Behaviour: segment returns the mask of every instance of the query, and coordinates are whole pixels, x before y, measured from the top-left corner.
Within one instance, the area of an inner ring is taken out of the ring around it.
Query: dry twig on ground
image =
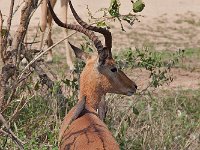
[[[8,125],[7,122],[1,113],[0,114],[0,123],[1,121],[3,125],[6,129],[6,130],[5,132],[2,128],[0,131],[2,131],[4,135],[5,134],[7,133],[8,136],[16,143],[20,150],[24,150],[23,146],[23,142],[14,134]]]

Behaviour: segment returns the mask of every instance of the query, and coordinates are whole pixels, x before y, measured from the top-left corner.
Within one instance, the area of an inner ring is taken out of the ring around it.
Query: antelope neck
[[[94,92],[96,91],[92,92],[81,92],[79,95],[79,99],[81,100],[83,96],[86,96],[86,106],[95,109],[93,110],[97,110],[99,103],[100,102],[102,97],[104,94],[102,94],[102,91],[98,90],[99,91]]]

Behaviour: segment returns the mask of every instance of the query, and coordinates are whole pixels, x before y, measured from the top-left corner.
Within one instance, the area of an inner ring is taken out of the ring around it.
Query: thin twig
[[[120,131],[122,124],[128,115],[127,115],[129,111],[130,111],[134,104],[132,104],[132,106],[131,104],[127,110],[126,110],[124,114],[125,114],[122,118],[120,122],[116,132],[115,133],[114,137],[117,137]]]
[[[32,44],[37,43],[35,42],[37,35],[37,34],[39,30],[38,30],[39,28],[40,30],[39,25],[38,23],[38,27],[36,33],[36,34],[33,39],[33,42],[25,43],[27,42],[21,42],[26,45],[26,49],[27,48],[27,44],[30,44],[30,49],[32,45]],[[32,17],[37,9],[40,5],[42,2],[42,0],[40,0],[39,4],[36,6],[35,7],[35,8],[31,14],[30,15],[28,21],[27,19],[28,23]],[[27,31],[25,36],[26,36],[27,39],[28,33]],[[18,59],[19,61],[20,59],[20,54]],[[18,62],[18,66],[19,64],[21,62]],[[40,41],[36,42],[39,43]]]
[[[0,108],[1,110],[4,99],[6,91],[6,85],[10,77],[11,78],[13,76],[16,70],[16,67],[14,65],[10,64],[5,64],[2,69],[2,71],[0,75]]]
[[[46,53],[50,50],[56,46],[60,43],[62,42],[76,33],[77,32],[73,32],[73,33],[69,35],[61,40],[54,44],[50,47],[45,50],[39,54],[28,63],[22,71],[23,72],[19,75],[18,79],[19,79],[23,76],[25,71],[37,60]]]
[[[16,5],[14,12],[13,10],[13,15],[16,13],[25,1],[20,2],[22,3],[18,3],[17,7]]]
[[[2,129],[0,129],[0,135],[4,134],[4,135],[8,136],[10,134],[8,133]]]
[[[7,98],[7,102],[6,106],[8,106],[13,98],[14,95],[18,88],[20,83],[26,79],[31,75],[32,71],[29,71],[28,73],[14,83],[13,84],[11,87],[12,89],[12,91],[8,99]],[[6,108],[7,107],[4,107],[4,111]]]
[[[33,7],[35,3],[36,2],[39,0],[29,0],[31,1],[26,1],[24,6],[21,11],[20,25],[17,30],[12,43],[12,52],[10,52],[16,54],[14,55],[13,55],[12,59],[12,63],[16,65],[18,64],[19,55],[21,55],[21,51],[22,43],[24,40],[24,38],[26,34],[27,29],[29,24],[30,18],[31,13],[33,12],[35,8]]]
[[[14,120],[19,114],[19,113],[29,101],[31,99],[35,96],[34,95],[32,96],[27,100],[25,101],[24,97],[22,97],[22,98],[14,112],[8,122],[10,122]],[[21,107],[20,108],[20,106],[21,106]]]
[[[41,42],[39,41],[35,41],[31,42],[23,42],[23,44],[32,44],[30,45],[35,44]]]
[[[9,138],[13,138],[11,139],[16,143],[20,150],[24,150],[23,143],[12,131],[8,125],[7,122],[1,113],[0,114],[0,121],[4,124],[2,125],[6,128],[8,135],[11,137]]]
[[[14,83],[13,84],[11,87],[12,91],[9,93],[11,93],[7,100],[6,104],[4,104],[4,106],[1,111],[0,113],[3,113],[7,108],[9,106],[12,99],[19,86],[19,84],[30,76],[33,71],[30,71],[20,79],[18,80]]]
[[[34,37],[30,45],[30,49],[32,46],[32,44],[36,43],[34,42],[40,43],[40,41],[35,41],[36,39],[37,36],[38,38],[38,33],[40,29],[39,25],[39,23]],[[27,44],[28,44],[28,43],[27,42]]]
[[[55,81],[56,79],[57,81],[57,76],[47,64],[43,62],[41,62],[43,66],[44,64],[45,67],[53,77]]]
[[[3,19],[1,11],[0,12],[0,70],[2,68],[3,60],[3,44],[2,35],[3,37],[2,31],[3,23]]]
[[[23,24],[22,28],[24,26],[26,30],[23,32],[22,33],[22,40],[20,45],[18,45],[19,47],[18,46],[18,51],[16,63],[19,68],[20,61],[21,61],[20,57],[21,58],[20,56],[22,52],[20,49],[22,49],[23,45],[22,44],[24,40],[25,36],[27,36],[28,26],[30,22],[30,20],[35,12],[39,6],[41,2],[37,5],[38,1],[39,0],[35,0],[31,1],[31,6],[29,5],[30,3],[26,2],[28,7],[28,9],[26,9],[26,6],[22,8],[25,8],[25,12],[27,10],[26,14],[28,14],[27,16],[25,15],[20,15],[23,16],[27,17],[25,21],[25,23],[22,19],[21,17],[20,25],[22,22]],[[22,12],[21,14],[23,14]]]
[[[6,63],[4,66],[0,75],[0,107],[2,106],[2,102],[4,99],[6,91],[6,85],[9,79],[9,78],[13,77],[16,73],[17,68],[16,63],[17,65],[17,59],[21,53],[21,48],[23,40],[24,42],[24,37],[25,35],[29,24],[31,12],[34,10],[33,5],[39,0],[29,0],[31,1],[26,1],[25,5],[22,9],[21,12],[20,25],[17,30],[12,43],[11,51],[10,51],[5,63]],[[10,12],[8,20],[7,29],[6,33],[3,44],[4,44],[3,49],[6,50],[5,47],[7,47],[7,38],[6,36],[8,36],[10,29],[12,16],[13,14],[13,10],[14,0],[11,0]],[[12,91],[14,91],[13,94],[15,93],[15,90]],[[8,51],[7,52],[8,54]]]
[[[7,21],[7,31],[6,36],[7,38],[9,31],[10,33],[11,22],[13,14],[14,0],[11,0],[10,8],[9,17]],[[6,38],[6,40],[7,40],[7,39]]]
[[[10,9],[9,15],[7,21],[7,28],[5,33],[4,40],[2,46],[3,49],[2,54],[4,50],[5,52],[5,50],[7,46],[8,36],[10,32],[11,22],[13,14],[14,0],[11,0]],[[4,61],[4,60],[2,57],[3,61]]]

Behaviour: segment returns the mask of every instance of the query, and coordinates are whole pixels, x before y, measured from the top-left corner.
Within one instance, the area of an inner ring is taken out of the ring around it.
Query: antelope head
[[[81,19],[75,11],[70,0],[69,2],[70,7],[75,18],[80,25],[66,24],[62,23],[57,17],[49,5],[52,16],[55,22],[60,26],[68,29],[72,29],[80,32],[84,34],[90,38],[93,42],[97,50],[98,54],[96,55],[91,55],[83,51],[70,43],[71,46],[75,53],[76,57],[80,58],[86,62],[86,66],[81,74],[80,81],[80,100],[84,95],[87,98],[86,103],[96,109],[98,104],[101,99],[101,96],[107,93],[113,93],[126,95],[131,96],[136,92],[137,86],[133,81],[126,76],[124,72],[118,69],[112,56],[112,51],[111,53],[112,45],[112,38],[111,34],[108,30],[104,28],[91,26],[81,20]],[[98,32],[104,35],[105,39],[105,47],[98,38],[93,31]]]

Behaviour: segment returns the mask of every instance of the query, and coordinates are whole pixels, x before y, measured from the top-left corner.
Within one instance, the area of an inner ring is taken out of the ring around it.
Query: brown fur
[[[94,149],[103,150],[119,150],[119,147],[117,143],[110,132],[109,131],[105,124],[98,118],[95,110],[91,109],[90,111],[85,114],[81,117],[77,119],[70,125],[69,129],[64,131],[63,137],[60,144],[60,148],[61,150],[65,150],[70,149],[70,150],[74,149],[81,150],[96,150]]]
[[[64,119],[60,129],[59,140],[59,149],[62,150],[76,149],[81,150],[91,149],[92,150],[96,149],[105,150],[119,150],[119,146],[106,126],[100,119],[96,111],[103,96],[107,93],[114,93],[128,95],[128,96],[133,95],[136,91],[137,87],[135,83],[126,76],[123,72],[116,68],[115,63],[112,57],[111,49],[112,45],[112,37],[110,32],[105,29],[101,28],[99,29],[94,27],[74,25],[70,24],[65,24],[60,21],[51,8],[50,2],[48,4],[50,10],[55,22],[60,26],[78,31],[88,36],[93,42],[98,51],[98,56],[90,56],[78,48],[71,44],[70,44],[75,53],[76,57],[80,58],[86,61],[86,65],[80,77],[80,86],[79,101],[69,112]],[[105,31],[104,33],[109,33],[109,36],[105,35],[104,37],[110,41],[105,44],[109,47],[104,47],[98,37],[88,28],[93,29],[97,32]],[[84,23],[77,15],[70,1],[70,7],[74,16],[79,23],[80,24]]]
[[[76,110],[76,106],[70,110],[70,111],[65,117],[61,126],[59,138],[60,144],[59,146],[60,150],[73,149],[85,149],[92,150],[96,149],[105,150],[118,150],[119,146],[106,126],[97,116],[96,110],[101,100],[102,96],[109,92],[110,93],[116,93],[128,95],[129,91],[133,94],[136,90],[136,84],[127,77],[123,72],[119,70],[115,73],[109,72],[111,68],[116,66],[112,58],[108,58],[103,66],[98,66],[98,56],[94,56],[92,57],[88,56],[87,58],[86,65],[80,77],[80,92],[79,97],[80,101],[85,95],[86,99],[85,107],[89,110],[85,113],[84,113],[74,121],[70,124],[71,119]]]

